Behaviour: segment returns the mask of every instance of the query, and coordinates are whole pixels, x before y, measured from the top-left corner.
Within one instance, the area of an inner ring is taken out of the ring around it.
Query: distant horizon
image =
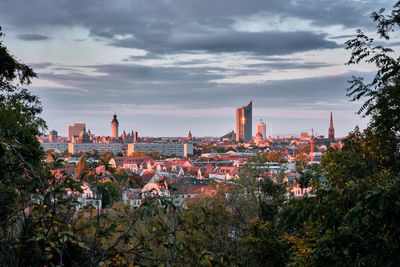
[[[267,132],[266,136],[274,137],[277,136],[281,137],[300,136],[301,132],[306,132],[311,136],[311,130],[314,129],[314,136],[321,136],[328,137],[328,126],[326,129],[326,133],[319,132],[314,128],[303,129],[295,132],[277,133],[269,134],[268,125],[267,127]],[[228,131],[221,135],[196,135],[190,128],[186,133],[186,135],[141,135],[139,131],[139,137],[160,138],[182,138],[187,137],[188,132],[191,131],[194,138],[195,137],[204,138],[209,137],[218,138],[230,132],[235,130]],[[79,122],[75,122],[71,124],[66,125],[65,128],[75,123],[84,123],[86,126],[86,131],[89,131],[96,136],[111,136],[111,124],[109,128],[110,133],[102,134],[98,134],[89,127],[87,123],[80,121]],[[65,129],[65,133],[56,129],[49,129],[43,134],[48,134],[48,132],[52,130],[56,130],[59,136],[66,137],[67,135]],[[335,138],[341,138],[346,137],[348,133],[341,135],[336,132],[335,122],[334,121],[335,133]],[[118,133],[120,136],[123,132],[125,130],[127,134],[134,130],[129,130],[119,128],[119,132]],[[260,120],[253,121],[253,138],[256,134],[255,130],[255,126]],[[264,119],[263,122],[267,122]]]
[[[354,75],[371,79],[377,69],[366,64],[346,65],[352,52],[345,49],[345,42],[355,37],[359,28],[370,37],[376,37],[376,27],[369,14],[382,8],[390,9],[394,3],[386,0],[368,1],[323,2],[316,0],[306,2],[292,1],[271,1],[255,0],[250,2],[214,1],[143,1],[136,5],[134,1],[97,1],[93,13],[93,3],[89,1],[23,1],[23,9],[19,1],[0,1],[0,25],[5,35],[1,40],[11,53],[38,73],[29,89],[42,100],[43,117],[51,128],[66,136],[66,126],[83,120],[97,135],[109,135],[111,117],[115,110],[120,118],[120,130],[137,130],[141,135],[158,136],[181,136],[191,128],[195,136],[221,136],[235,128],[235,109],[253,101],[253,122],[262,118],[267,124],[267,132],[273,135],[277,133],[296,133],[313,128],[318,133],[327,135],[330,111],[334,112],[334,124],[337,136],[345,136],[357,125],[364,129],[368,121],[356,114],[364,101],[350,102],[346,94],[347,82]],[[387,41],[381,40],[382,45],[393,48],[399,48],[399,37]]]

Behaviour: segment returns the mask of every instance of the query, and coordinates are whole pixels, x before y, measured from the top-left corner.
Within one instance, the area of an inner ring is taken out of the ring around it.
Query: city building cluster
[[[75,123],[67,127],[67,137],[60,137],[55,130],[50,131],[49,136],[40,136],[39,140],[44,149],[52,149],[58,152],[63,152],[67,151],[72,154],[83,152],[91,152],[95,151],[100,154],[104,152],[111,152],[116,155],[128,155],[135,152],[157,152],[161,155],[173,155],[185,157],[193,153],[193,144],[189,142],[192,140],[191,133],[189,132],[190,138],[186,139],[171,140],[162,140],[158,138],[139,138],[137,131],[132,131],[128,133],[124,132],[120,135],[118,134],[119,122],[115,113],[111,122],[111,136],[95,136],[90,130],[86,131],[86,123]]]
[[[136,187],[126,186],[121,191],[122,203],[136,207],[140,206],[145,197],[157,195],[170,198],[176,206],[185,207],[190,202],[202,195],[213,195],[219,190],[223,190],[227,197],[232,186],[231,181],[240,178],[242,167],[257,158],[260,162],[259,168],[263,170],[264,174],[279,182],[286,182],[288,195],[300,197],[306,194],[312,194],[312,186],[301,184],[302,169],[313,164],[319,164],[323,154],[329,146],[341,147],[341,141],[335,138],[332,113],[331,112],[327,138],[323,136],[314,136],[314,132],[303,131],[299,136],[270,137],[266,133],[266,123],[260,119],[256,125],[256,134],[252,136],[252,112],[253,102],[236,110],[236,132],[232,131],[219,138],[207,137],[193,137],[190,130],[187,137],[139,137],[137,131],[125,132],[119,135],[119,122],[115,113],[111,122],[111,136],[95,136],[90,130],[86,131],[86,123],[76,123],[67,127],[67,137],[60,137],[55,130],[50,131],[49,135],[38,137],[43,148],[58,153],[65,165],[64,167],[53,171],[55,176],[62,176],[66,173],[77,178],[77,166],[82,159],[96,166],[94,173],[98,181],[116,183],[115,170],[122,172],[128,177],[136,181]],[[65,192],[69,195],[77,193],[79,204],[77,209],[88,204],[101,208],[103,199],[94,186],[85,182],[82,189],[83,193],[73,192]],[[108,159],[108,164],[100,164],[98,158],[106,153],[111,153],[112,157]],[[112,168],[115,172],[110,172],[108,168]]]

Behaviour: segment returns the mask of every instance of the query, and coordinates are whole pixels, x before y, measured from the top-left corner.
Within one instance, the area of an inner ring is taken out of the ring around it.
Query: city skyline
[[[291,136],[299,136],[305,132],[314,136],[324,136],[334,140],[335,132],[333,124],[333,116],[332,112],[330,113],[329,126],[327,134],[316,132],[314,128],[301,130],[295,133],[274,134],[270,134],[267,129],[265,121],[263,121],[261,117],[259,121],[254,121],[252,118],[252,101],[247,105],[236,109],[236,129],[232,132],[237,133],[239,128],[244,127],[244,125],[238,125],[238,120],[240,122],[245,116],[244,111],[250,108],[251,112],[249,113],[247,110],[246,116],[250,116],[250,121],[252,121],[252,125],[256,124],[253,135],[253,128],[248,129],[247,140],[248,141],[252,140],[259,132],[262,134],[262,139],[264,140],[268,137],[273,137],[280,136],[278,137]],[[114,113],[110,128],[110,132],[105,134],[97,134],[91,132],[90,128],[87,129],[89,133],[99,137],[104,136],[104,137],[117,138],[121,136],[118,132],[119,121],[118,121],[116,112]],[[81,123],[73,123],[73,125],[67,125],[67,134],[65,137],[70,143],[74,136],[78,136],[82,131],[86,131],[86,127],[86,123],[79,122]],[[123,129],[123,134],[131,133],[135,135],[137,140],[138,134],[137,130],[129,129]],[[185,135],[181,135],[169,136],[163,135],[155,136],[145,135],[141,137],[176,137],[185,138]],[[49,133],[50,137],[54,131],[57,136],[62,136],[57,129],[49,129],[45,134]],[[220,138],[221,136],[204,135],[202,136],[198,135],[197,137],[213,137]],[[192,137],[191,130],[190,129],[187,137],[190,141]],[[236,138],[234,139],[238,142],[242,142],[244,139],[241,141]]]
[[[265,126],[266,121],[261,117],[256,118],[256,120],[252,119],[252,133],[253,138],[258,132],[260,122],[264,124],[266,134],[263,138],[269,137],[280,136],[280,137],[287,136],[297,136],[304,132],[308,132],[310,134],[312,130],[317,136],[329,136],[329,131],[331,124],[331,120],[329,123],[329,127],[325,129],[321,128],[323,130],[316,130],[316,128],[309,128],[307,129],[303,128],[293,132],[280,133],[272,132],[271,125]],[[113,130],[113,125],[111,122],[111,126],[104,124],[102,128],[104,133],[105,134],[99,134],[90,128],[90,122],[88,127],[85,122],[74,122],[73,125],[65,125],[65,127],[60,129],[54,129],[50,128],[43,134],[47,134],[54,130],[58,133],[59,136],[65,136],[68,140],[72,140],[72,139],[69,133],[71,127],[77,127],[77,134],[79,134],[84,127],[87,131],[91,131],[96,136],[104,136],[115,137],[120,135],[118,132],[118,127],[117,125],[115,130]],[[185,137],[184,133],[176,135],[142,135],[142,137]],[[133,132],[137,133],[139,129],[128,128],[121,129],[121,134],[123,131],[127,132]],[[195,137],[221,137],[222,135],[210,135],[192,135]],[[113,113],[113,122],[117,114]],[[67,129],[64,134],[63,128]],[[236,133],[236,128],[232,129]],[[114,136],[113,131],[117,132]],[[120,121],[117,120],[118,125]],[[342,136],[338,135],[338,137],[344,137]],[[332,117],[332,111],[330,114]],[[191,132],[191,129],[188,130]],[[227,132],[222,133],[226,134]],[[237,127],[237,125],[234,126]]]
[[[94,13],[92,3],[77,1],[62,1],[51,3],[39,0],[34,2],[23,1],[23,6],[15,1],[0,2],[0,24],[6,34],[3,40],[12,53],[38,73],[39,79],[34,80],[30,89],[41,98],[44,107],[42,117],[46,120],[50,130],[55,129],[62,135],[67,135],[65,125],[81,122],[98,135],[109,135],[109,125],[104,124],[115,111],[121,122],[119,130],[134,130],[146,136],[184,136],[190,128],[195,136],[221,136],[235,128],[235,119],[231,112],[252,98],[254,105],[252,130],[260,117],[266,122],[269,134],[295,134],[313,128],[319,134],[327,135],[327,118],[332,111],[335,115],[335,134],[343,137],[357,125],[364,128],[368,120],[355,114],[362,102],[349,103],[346,94],[347,82],[355,73],[369,78],[374,69],[365,65],[349,66],[343,64],[350,58],[350,51],[344,50],[344,42],[354,37],[358,28],[363,28],[368,35],[374,36],[375,27],[369,18],[370,12],[393,5],[391,1],[352,1],[341,3],[312,0],[302,3],[291,1],[285,3],[256,0],[246,3],[222,1],[207,1],[200,4],[194,1],[150,1],[139,4],[133,1],[98,2]],[[390,47],[399,46],[394,38],[390,43],[383,44]]]

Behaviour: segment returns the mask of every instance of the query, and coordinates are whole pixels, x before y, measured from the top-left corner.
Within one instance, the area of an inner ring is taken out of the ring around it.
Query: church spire
[[[335,137],[335,131],[333,125],[333,118],[332,113],[331,111],[330,120],[330,124],[328,132],[328,137],[330,141],[334,141]]]
[[[192,141],[192,134],[190,129],[188,135],[187,139],[188,141]]]

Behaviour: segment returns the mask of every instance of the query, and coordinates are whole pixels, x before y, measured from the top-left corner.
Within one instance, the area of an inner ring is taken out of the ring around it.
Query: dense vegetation
[[[148,198],[140,208],[134,210],[121,205],[117,186],[106,183],[97,186],[102,193],[108,209],[105,213],[89,205],[78,212],[74,211],[75,198],[65,198],[65,190],[81,191],[82,181],[97,182],[91,175],[91,168],[82,160],[79,164],[79,179],[75,180],[65,174],[65,179],[55,179],[49,171],[57,165],[57,159],[44,161],[45,157],[36,138],[45,128],[45,122],[38,117],[41,111],[39,99],[24,88],[36,75],[31,68],[17,61],[0,41],[0,256],[0,266],[43,266],[62,265],[93,266],[113,264],[151,266],[157,264],[172,266],[394,266],[400,265],[400,151],[400,91],[399,82],[400,58],[390,58],[391,49],[373,45],[373,40],[359,31],[356,38],[345,43],[352,54],[348,64],[356,64],[363,61],[376,65],[378,70],[372,82],[366,84],[361,77],[353,77],[348,93],[351,100],[366,99],[359,114],[370,116],[371,120],[368,127],[362,131],[357,128],[343,140],[345,146],[340,150],[329,147],[319,168],[303,169],[303,183],[316,183],[314,196],[287,200],[284,183],[272,181],[255,161],[244,168],[227,198],[223,190],[212,198],[204,197],[184,210],[177,209],[167,198]],[[384,16],[382,10],[373,14],[381,37],[387,39],[394,28],[400,25],[400,2],[389,16]],[[130,179],[121,172],[117,174],[119,184]],[[321,174],[326,178],[326,186],[317,185]],[[271,153],[262,157],[282,161],[279,157]]]

